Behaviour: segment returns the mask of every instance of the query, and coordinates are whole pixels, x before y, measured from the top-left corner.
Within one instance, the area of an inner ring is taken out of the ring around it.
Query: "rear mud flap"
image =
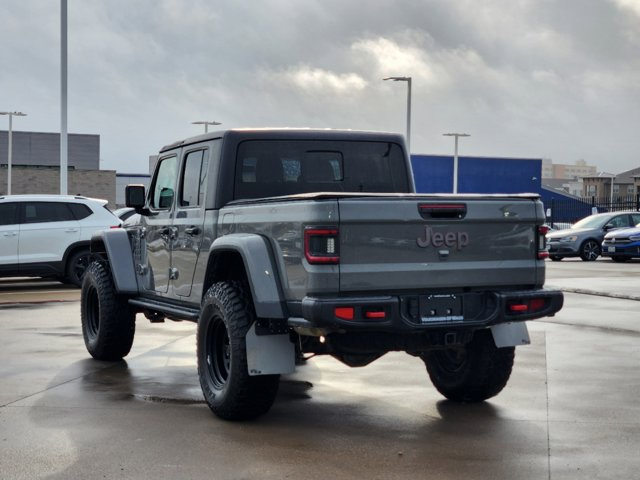
[[[527,345],[531,343],[527,327],[525,322],[516,322],[514,323],[507,323],[495,325],[490,327],[496,347],[501,348],[514,346]]]
[[[255,322],[251,327],[246,336],[247,362],[249,375],[253,376],[260,375],[283,374],[293,373],[295,370],[295,350],[294,345],[290,340],[289,334],[267,335],[256,335]]]

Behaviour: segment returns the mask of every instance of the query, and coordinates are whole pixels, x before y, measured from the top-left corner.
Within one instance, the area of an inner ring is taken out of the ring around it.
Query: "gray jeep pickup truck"
[[[275,400],[281,374],[289,374],[314,355],[330,355],[350,366],[363,367],[390,351],[403,351],[422,360],[434,386],[447,398],[459,402],[479,402],[498,394],[508,382],[514,361],[514,347],[530,342],[525,321],[555,314],[563,305],[563,293],[544,289],[546,248],[543,206],[536,195],[416,195],[410,164],[402,137],[396,134],[326,130],[255,129],[209,133],[163,147],[148,192],[139,184],[126,187],[127,205],[136,208],[140,218],[127,228],[105,231],[94,236],[90,245],[95,259],[84,277],[81,298],[82,329],[87,350],[95,359],[116,361],[128,355],[134,338],[136,314],[143,313],[152,323],[167,319],[197,322],[197,352],[198,374],[205,400],[216,416],[231,420],[251,419],[268,411]]]

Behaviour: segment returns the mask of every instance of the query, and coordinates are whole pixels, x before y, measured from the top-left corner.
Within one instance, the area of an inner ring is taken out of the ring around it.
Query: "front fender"
[[[111,229],[98,232],[92,236],[91,243],[91,252],[106,254],[116,291],[125,294],[138,294],[138,287],[131,247],[127,231],[123,229]]]
[[[280,287],[278,272],[273,259],[272,250],[266,238],[255,234],[230,234],[217,238],[213,243],[210,250],[210,258],[226,251],[232,251],[238,253],[242,258],[251,292],[254,305],[257,316],[263,318],[287,318],[284,299]]]

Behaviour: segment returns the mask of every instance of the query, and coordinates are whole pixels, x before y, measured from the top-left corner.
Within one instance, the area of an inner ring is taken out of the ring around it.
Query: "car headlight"
[[[640,235],[633,235],[629,237],[629,240],[634,241],[632,242],[640,241]]]
[[[576,241],[578,237],[576,236],[578,235],[569,235],[571,236],[562,237],[557,241],[561,242],[566,243],[571,243]]]

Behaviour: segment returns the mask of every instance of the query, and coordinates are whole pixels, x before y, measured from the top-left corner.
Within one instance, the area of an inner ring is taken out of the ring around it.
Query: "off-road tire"
[[[135,331],[135,312],[129,305],[126,298],[116,293],[110,271],[102,264],[94,261],[87,270],[84,276],[81,294],[81,318],[83,335],[87,351],[97,360],[115,361],[120,360],[130,352],[133,342]]]
[[[496,395],[506,386],[512,370],[515,354],[515,347],[496,348],[490,329],[476,331],[471,342],[463,347],[443,350],[434,350],[421,355],[433,384],[442,395],[452,401],[470,403],[481,402]]]
[[[239,282],[220,282],[211,286],[204,297],[197,332],[197,346],[198,374],[204,396],[209,408],[219,417],[226,420],[244,420],[257,417],[267,412],[271,407],[277,394],[280,375],[266,375],[250,376],[248,371],[245,335],[256,318],[250,297]]]
[[[80,249],[70,254],[67,260],[65,271],[65,277],[64,279],[65,283],[69,283],[79,287],[83,286],[82,285],[83,278],[91,262],[91,252],[87,249]]]
[[[600,246],[597,241],[592,239],[588,239],[581,245],[580,250],[580,258],[584,261],[594,261],[597,259],[601,252]]]

